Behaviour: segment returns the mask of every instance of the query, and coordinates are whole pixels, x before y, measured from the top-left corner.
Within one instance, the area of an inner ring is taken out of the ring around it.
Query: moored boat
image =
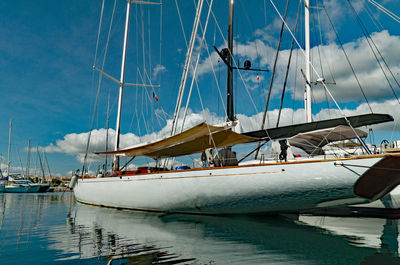
[[[5,185],[4,190],[5,193],[34,193],[39,192],[40,188],[40,186],[28,180],[15,180],[9,183],[10,184]]]
[[[318,121],[312,121],[310,88],[311,84],[310,73],[309,37],[306,43],[306,94],[305,99],[306,123],[242,133],[235,132],[236,121],[233,104],[232,70],[234,69],[232,56],[233,48],[233,0],[229,6],[229,23],[228,48],[216,52],[228,67],[227,110],[227,122],[222,126],[213,126],[204,122],[180,133],[173,126],[171,136],[164,139],[124,149],[119,149],[119,140],[122,93],[124,86],[124,70],[129,13],[131,2],[128,2],[122,67],[121,71],[120,90],[115,146],[115,151],[101,153],[114,155],[114,175],[92,179],[83,177],[73,181],[72,185],[76,199],[81,202],[101,206],[150,211],[211,214],[240,214],[274,212],[299,212],[310,209],[342,206],[352,204],[365,203],[381,199],[399,184],[400,154],[372,154],[364,140],[366,134],[357,127],[393,121],[391,116],[384,114],[369,114],[349,117],[343,114],[343,118]],[[145,156],[157,160],[201,153],[204,167],[200,168],[168,171],[160,170],[130,173],[123,173],[119,167],[119,155],[130,157]],[[280,150],[276,159],[269,161],[258,161],[246,165],[240,164],[231,146],[246,143],[277,141]],[[365,154],[363,155],[349,155],[348,157],[328,156],[322,152],[322,147],[328,143],[356,138]],[[301,148],[310,154],[310,158],[297,158],[288,156],[288,144]],[[195,24],[201,12],[197,9]],[[176,111],[172,125],[176,125],[175,117],[179,116]],[[308,0],[304,10],[308,16]],[[203,1],[199,1],[197,8],[201,7]],[[196,37],[196,32],[192,31],[192,38]],[[193,55],[188,50],[188,59]],[[214,155],[213,150],[221,149]],[[111,78],[100,70],[101,74]],[[309,144],[314,144],[310,151]],[[176,110],[180,109],[178,102]],[[322,78],[321,83],[326,87]]]

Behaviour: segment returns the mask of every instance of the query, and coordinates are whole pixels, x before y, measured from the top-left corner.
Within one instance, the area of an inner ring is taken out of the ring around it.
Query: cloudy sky
[[[0,122],[1,126],[0,137],[1,170],[6,169],[9,120],[13,121],[11,164],[15,170],[26,165],[27,145],[29,138],[34,149],[30,162],[32,169],[38,166],[36,148],[45,153],[53,174],[68,175],[70,171],[82,167],[88,134],[92,128],[92,138],[89,151],[104,151],[107,122],[107,110],[109,105],[109,145],[113,146],[118,93],[118,85],[104,76],[100,81],[98,72],[92,70],[93,64],[119,80],[126,1],[106,0],[102,17],[102,0],[90,1],[71,0],[67,1],[20,1],[2,0],[0,4],[0,92]],[[329,90],[347,115],[375,112],[392,114],[396,122],[376,127],[374,135],[376,143],[385,138],[392,140],[400,138],[399,129],[400,107],[396,97],[400,92],[400,25],[366,0],[341,1],[337,0],[312,0],[311,23],[312,62],[315,69],[311,79],[316,82],[318,75],[326,79]],[[127,57],[126,82],[161,85],[155,88],[125,87],[123,103],[121,147],[151,141],[169,134],[184,63],[195,14],[194,1],[164,0],[162,6],[132,6]],[[226,68],[218,58],[213,46],[219,49],[226,47],[227,0],[214,1],[205,37],[205,44],[200,47],[209,7],[209,0],[204,4],[192,62],[194,67],[198,54],[197,82],[198,86],[194,85],[185,128],[206,120],[214,125],[225,121]],[[251,1],[237,0],[235,4],[234,62],[242,66],[245,60],[251,60],[253,68],[272,69],[282,22],[273,4],[283,17],[286,1],[257,0]],[[271,72],[235,72],[235,111],[244,131],[260,128]],[[304,45],[304,13],[300,13],[299,21],[284,100],[281,125],[304,122],[303,100],[304,80],[300,70],[304,68],[304,57],[301,49]],[[267,126],[275,126],[292,40],[289,30],[284,30],[275,79],[272,87]],[[322,85],[318,84],[313,87],[313,113],[315,121],[341,115]],[[299,1],[291,0],[288,7],[287,26],[294,31]],[[395,14],[400,14],[400,8],[396,1],[378,1]],[[89,155],[91,169],[95,170],[101,158]],[[193,75],[191,70],[184,97],[184,108]],[[146,163],[150,160],[141,159],[136,164]],[[154,92],[160,101],[153,98]]]

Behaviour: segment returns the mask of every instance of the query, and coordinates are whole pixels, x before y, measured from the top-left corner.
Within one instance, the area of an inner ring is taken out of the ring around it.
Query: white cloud
[[[311,50],[311,54],[313,58],[312,62],[320,77],[324,71],[324,77],[328,83],[336,82],[336,85],[327,85],[337,101],[348,102],[366,102],[355,77],[340,46],[334,43],[326,45],[314,46]],[[394,98],[393,92],[388,83],[365,38],[361,38],[354,41],[344,44],[344,48],[364,92],[368,100],[371,101],[376,98],[383,100]],[[256,40],[243,43],[236,42],[235,47],[235,54],[242,61],[249,59],[252,61],[253,66],[265,68],[270,66],[274,60],[275,52],[275,48],[273,48],[263,40]],[[386,30],[380,32],[374,32],[371,36],[380,52],[397,79],[399,79],[400,66],[398,63],[400,60],[400,36],[392,35]],[[288,80],[288,91],[292,91],[294,84],[302,91],[305,81],[299,69],[304,69],[304,56],[301,50],[293,50],[293,55],[291,63],[291,73]],[[277,66],[274,83],[274,87],[279,87],[283,82],[290,50],[281,50]],[[202,60],[199,66],[198,75],[204,75],[211,72],[213,67],[218,70],[217,64],[219,60],[218,56],[214,51],[211,55]],[[326,97],[325,90],[322,85],[317,85],[313,87],[313,99],[318,102],[325,101]],[[243,73],[243,81],[247,87],[254,89],[259,87],[254,79],[246,78],[247,74]],[[396,84],[381,60],[380,60],[383,67],[390,82],[399,95],[400,89]],[[312,82],[317,79],[316,73],[312,70]],[[304,93],[296,93],[296,99],[301,99]],[[272,89],[273,96],[280,92],[279,89]],[[318,54],[321,53],[322,70]],[[298,63],[298,69],[294,69],[296,60]],[[297,59],[294,58],[298,55]],[[333,76],[334,80],[330,77]]]
[[[54,152],[63,153],[76,156],[77,160],[83,162],[85,152],[88,133],[78,133],[66,134],[62,140],[57,140],[56,143],[41,148],[47,152]],[[170,136],[172,120],[167,120],[165,127],[159,131],[149,134],[140,137],[132,133],[121,134],[120,148],[125,148],[131,146],[150,142]],[[95,151],[105,151],[106,129],[92,130],[91,142],[89,150],[88,162],[102,161],[104,157],[92,154]],[[224,123],[225,117],[219,117],[207,110],[198,113],[194,113],[189,110],[185,125],[185,129],[189,128],[203,121],[206,121],[211,124],[216,125]],[[397,100],[388,100],[383,102],[375,102],[371,104],[372,108],[378,113],[387,113],[392,115],[396,121],[400,120],[400,112]],[[261,129],[261,121],[263,113],[260,113],[250,116],[242,114],[236,114],[243,132]],[[284,108],[281,115],[280,126],[289,125],[295,123],[303,123],[305,119],[303,109],[294,110],[289,108]],[[334,109],[324,109],[314,115],[314,120],[320,120],[341,117],[340,111]],[[370,113],[366,103],[360,105],[355,109],[343,109],[344,113],[349,116],[360,114]],[[277,122],[278,110],[276,109],[269,112],[267,118],[266,127],[275,127]],[[387,123],[375,126],[375,130],[388,131],[392,131],[395,125],[398,132],[399,128],[397,123]],[[115,130],[109,129],[109,140],[108,144],[110,149],[113,149]],[[181,117],[178,122],[178,128],[181,129],[182,119]],[[135,164],[130,167],[135,167]]]
[[[10,162],[10,173],[13,174],[19,174],[24,175],[26,172],[26,167],[21,166],[17,166]],[[43,173],[40,167],[29,167],[29,176],[35,176],[42,177]],[[4,177],[7,173],[7,164],[5,163],[1,163],[0,161],[0,167],[3,175]],[[56,172],[51,172],[51,176],[54,177],[59,177],[64,176],[63,174]],[[49,175],[48,169],[47,168],[43,171],[45,171],[45,177],[48,177]],[[3,160],[5,159],[0,159]]]
[[[154,79],[155,79],[159,76],[158,75],[166,71],[166,67],[162,65],[158,64],[153,68],[153,74],[152,72],[153,78]]]

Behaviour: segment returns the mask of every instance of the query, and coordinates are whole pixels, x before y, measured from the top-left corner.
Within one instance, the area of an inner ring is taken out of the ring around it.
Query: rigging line
[[[287,13],[290,0],[287,0],[284,14],[283,21],[280,31],[278,46],[277,46],[273,67],[270,82],[267,97],[264,111],[262,119],[261,130],[264,130],[266,117],[267,115],[269,103],[270,98],[274,79],[276,70],[276,67],[278,59],[283,33]],[[255,159],[257,159],[259,151],[261,146],[259,141],[257,149],[255,153]],[[268,122],[269,124],[269,120],[268,118]]]
[[[239,75],[246,92],[247,92],[247,93],[249,97],[253,107],[256,113],[258,112],[257,108],[252,96],[251,95],[250,91],[240,71],[237,71],[238,75]],[[233,64],[234,62],[234,67],[237,68],[239,67],[234,59],[233,61],[232,59]],[[231,55],[232,57],[234,56],[232,55]]]
[[[332,151],[334,156],[337,158],[339,158],[339,154],[338,150],[333,149],[335,148],[335,147],[341,151],[345,152],[347,154],[354,155],[357,150],[358,150],[360,146],[352,147],[356,149],[352,152],[351,153],[349,149],[345,147],[341,147],[340,145],[335,145],[333,146],[328,146],[330,147],[330,151]],[[352,143],[356,144],[353,142],[352,142]]]
[[[317,13],[317,14],[319,33],[319,37],[320,45],[317,45],[318,54],[322,77],[325,79],[325,75],[323,69],[322,59],[321,52],[321,48],[319,47],[323,47],[322,34],[321,24],[320,15],[320,11],[318,8]],[[325,98],[327,104],[327,108],[329,117],[331,117],[329,99],[328,101],[328,96],[326,90],[324,90]],[[333,81],[334,81],[333,76],[331,70],[330,72],[329,61],[327,60],[325,61],[328,61],[328,68]],[[314,28],[316,28],[315,25],[315,20],[313,20]],[[318,0],[317,1],[317,6],[318,4]]]
[[[188,45],[187,39],[184,28],[180,12],[180,9],[177,0],[175,0],[176,9],[177,11],[179,20],[185,43],[186,48],[187,50],[189,46]],[[182,92],[180,86],[178,93],[178,99],[176,100],[179,100],[179,96],[180,98]],[[174,112],[174,116],[177,110],[177,105]],[[166,166],[167,161],[164,161],[164,166],[165,168],[165,164]],[[172,126],[172,131],[174,127],[174,123]],[[178,106],[178,101],[177,104]],[[175,117],[174,118],[175,120]]]
[[[96,45],[95,54],[94,58],[93,65],[96,65],[97,55],[99,43],[100,38],[100,34],[101,30],[103,17],[104,9],[105,0],[102,1],[102,2],[100,18],[99,22],[97,38]]]
[[[39,151],[38,146],[37,147],[37,153],[39,158],[42,174],[42,179],[45,178],[45,174],[41,158],[41,155]]]
[[[145,127],[146,134],[149,134],[149,132],[146,120],[144,113],[144,104],[143,100],[142,101],[141,108],[141,116],[142,116]],[[144,90],[142,90],[142,99],[145,97],[144,96]]]
[[[200,48],[196,62],[195,68],[193,70],[193,76],[187,101],[187,102],[182,122],[181,132],[183,131],[187,113],[188,107],[188,106],[192,92],[193,84],[193,82],[195,82],[198,95],[201,106],[203,113],[205,113],[205,110],[197,80],[196,75],[198,65],[204,41],[205,41],[205,36],[207,29],[208,24],[210,15],[210,12],[212,12],[212,8],[213,0],[210,2],[206,0],[208,5],[209,5],[209,10],[207,16],[206,23],[204,29],[200,20],[198,23],[203,34],[203,36],[200,43]],[[206,48],[209,58],[211,56],[210,55],[207,44],[206,45],[205,44]],[[210,62],[212,69],[215,77],[215,72],[211,61]],[[217,82],[218,89],[220,93],[222,100],[222,95],[219,87]],[[171,162],[173,166],[173,162],[174,164],[176,158],[174,157],[172,162]],[[165,163],[168,163],[168,158],[164,164],[165,167]],[[179,125],[177,121],[176,126]],[[192,64],[190,67],[193,68]],[[194,1],[195,7],[196,5]],[[214,146],[215,148],[215,143]]]
[[[353,131],[357,136],[357,138],[363,146],[368,153],[370,153],[370,151],[363,140],[356,134],[355,130],[351,124],[347,117],[331,93],[325,82],[322,82],[322,84],[327,91],[332,100],[342,115],[346,122]],[[274,0],[270,0],[270,2],[279,16],[280,18],[284,23],[290,34],[291,34],[293,38],[294,36],[292,32],[283,18],[280,13],[273,1]],[[309,63],[311,68],[315,73],[318,78],[321,78],[314,66],[311,62],[307,62]],[[305,52],[301,47],[297,40],[298,39],[295,39],[296,43],[300,49],[304,56],[305,56]]]
[[[254,149],[250,152],[247,154],[242,158],[238,161],[238,163],[242,162],[242,161],[251,155],[257,150],[263,146],[267,143],[268,143],[269,140],[265,140],[267,141],[263,141],[265,142],[261,144],[260,147],[258,147]]]
[[[297,68],[298,70],[298,53],[299,49],[296,49],[296,60],[295,67],[295,71],[293,71],[294,77],[294,84],[292,93],[293,93],[292,111],[292,119],[291,123],[293,126],[294,121],[295,107],[296,97],[296,93],[298,72],[300,72],[296,70]]]
[[[91,136],[94,122],[96,114],[98,103],[103,75],[100,74],[99,77],[98,81],[98,85],[93,112],[87,141],[86,146],[84,160],[82,168],[82,176],[80,177],[83,177],[84,172],[88,154]],[[109,27],[107,38],[104,55],[102,64],[101,69],[103,71],[105,65],[109,42],[114,18],[116,7],[116,0],[114,2],[114,4],[112,14]]]
[[[396,83],[399,88],[400,88],[400,85],[397,79],[391,70],[382,54],[376,45],[369,33],[365,26],[360,19],[361,25],[362,25],[369,36],[372,42],[372,43],[377,51],[383,62],[390,73],[392,77]]]
[[[142,46],[142,52],[143,70],[144,74],[146,71],[146,64],[145,47],[146,43],[145,42],[145,38],[144,33],[145,35],[144,24],[144,16],[143,7],[141,4],[140,8],[141,22],[142,28],[141,32]],[[142,82],[144,82],[144,80],[142,77]]]
[[[202,101],[202,97],[201,96],[199,87],[196,81],[196,88],[198,93],[199,99],[202,109],[203,113],[205,113],[205,109]],[[216,146],[213,138],[209,127],[207,123],[207,128],[209,132],[210,136],[210,139],[212,142],[215,150],[216,148]],[[212,11],[212,2],[210,3],[208,3],[208,0],[206,0],[208,4],[209,4],[209,10],[207,18],[207,24],[209,20],[209,16],[211,9]],[[203,36],[205,36],[206,26],[205,29],[203,30],[201,22],[199,21],[200,26],[203,32]],[[175,156],[171,162],[171,165],[172,167],[175,162],[175,158],[176,160]],[[167,158],[164,162],[164,168],[166,165],[169,161]],[[207,45],[206,46],[209,55],[209,53]],[[201,5],[203,2],[202,0]],[[195,78],[194,80],[196,80]]]
[[[216,44],[216,23],[214,23],[214,27],[213,42],[213,46],[217,45]],[[208,4],[208,1],[207,2]]]
[[[136,108],[135,111],[136,115],[137,125],[139,136],[143,135],[142,134],[141,132],[140,119],[138,112],[138,104],[136,104]],[[138,90],[136,90],[136,102],[138,102]]]
[[[267,11],[266,4],[266,0],[264,0],[264,12],[265,26],[267,26]]]
[[[108,148],[109,130],[109,126],[110,108],[110,99],[111,89],[109,89],[108,96],[107,108],[106,131],[106,136],[105,151],[108,152]],[[105,165],[104,169],[105,173],[107,172],[108,154],[106,154],[105,159]]]
[[[239,1],[240,6],[241,5],[243,12],[245,15],[247,22],[248,20],[248,25],[251,25],[251,27],[250,29],[247,25],[246,29],[251,31],[254,32],[254,28],[255,28],[252,22],[252,20],[249,16],[244,5],[243,1]],[[258,49],[257,40],[255,40],[254,43],[256,53],[257,57],[261,57],[260,56]],[[236,22],[235,20],[234,26],[240,24],[238,23],[237,22],[238,16],[235,16]],[[260,64],[258,61],[258,68],[260,68]],[[236,48],[237,51],[237,45],[235,42]],[[237,106],[236,103],[235,106]],[[239,61],[238,64],[239,66]],[[237,82],[236,83],[237,85]],[[237,97],[236,98],[237,100]]]
[[[17,152],[17,154],[19,159],[21,170],[22,173],[23,171],[23,166],[19,150],[15,135],[14,131],[14,127],[12,127],[12,133],[15,145]]]
[[[379,21],[380,20],[375,19],[374,15],[373,15],[371,10],[369,6],[367,5],[362,5],[363,9],[364,9],[375,26],[379,31],[383,30],[383,26],[382,25]]]
[[[149,132],[146,120],[144,113],[144,105],[145,103],[147,107],[147,102],[148,101],[144,100],[145,98],[144,94],[146,90],[147,91],[145,87],[143,90],[142,88],[142,92],[141,109],[141,113],[143,120],[143,122],[145,126],[146,134],[149,134]],[[144,79],[140,71],[138,71],[138,73],[142,82],[144,82]]]
[[[154,104],[152,98],[149,94],[147,90],[149,88],[145,87],[147,96],[148,96],[149,101],[152,108],[152,120],[154,116]],[[144,74],[148,81],[151,86],[153,85],[153,84],[149,75],[146,71]],[[151,87],[151,90],[154,94],[155,92],[154,87]],[[160,127],[161,127],[161,123],[158,121]]]
[[[322,135],[322,138],[320,142],[316,145],[312,144],[312,142],[308,142],[310,143],[310,147],[315,147],[313,151],[310,153],[310,157],[311,156],[316,152],[318,148],[322,148],[321,149],[323,148],[321,146],[325,140],[327,144],[328,142],[329,144],[329,141],[327,137],[328,137],[332,134],[334,133],[333,131],[331,131],[326,135]],[[340,134],[340,132],[338,133],[335,132],[335,133],[336,134]]]
[[[162,63],[162,33],[163,17],[162,6],[163,8],[162,0],[160,0],[160,53],[159,64],[161,67]]]
[[[292,38],[291,46],[290,51],[287,67],[284,82],[283,87],[280,104],[279,110],[278,114],[276,127],[279,127],[279,125],[281,114],[282,107],[285,93],[287,82],[289,72],[290,68],[291,60],[293,51],[294,43],[294,38]],[[294,31],[294,35],[296,35],[297,28],[301,5],[301,0],[299,2],[299,3],[297,15],[295,25]]]
[[[391,89],[393,93],[399,104],[400,104],[399,98],[398,97],[394,89],[387,76],[386,72],[385,72],[381,63],[376,53],[371,44],[371,42],[373,43],[375,48],[379,53],[379,54],[381,57],[382,60],[383,58],[377,47],[371,37],[365,26],[362,22],[360,18],[356,12],[352,4],[348,1],[348,3],[350,6],[360,26],[365,37],[370,48],[373,53],[376,60],[381,69],[383,74],[384,74],[385,78]],[[386,67],[390,70],[386,64]],[[397,83],[399,87],[400,87],[399,83]],[[398,81],[395,78],[396,82]]]
[[[256,112],[258,111],[255,103],[248,88],[244,79],[240,71],[238,71],[238,73],[242,82],[242,83],[245,88],[245,89]],[[217,20],[213,11],[211,11],[211,15],[212,15],[215,22],[217,26],[221,36],[226,46],[227,42]],[[235,60],[232,60],[233,63],[235,68],[238,68],[238,65],[237,65]],[[233,56],[230,52],[230,55],[233,59]]]
[[[139,77],[140,73],[139,62],[139,27],[138,16],[139,18],[138,11],[138,5],[136,5],[135,10],[135,24],[136,32],[135,30],[136,40],[136,83],[139,83]],[[135,90],[135,112],[136,116],[137,128],[137,132],[140,137],[142,135],[141,130],[140,122],[140,118],[138,114],[138,110],[139,106],[138,101],[138,87],[136,87]],[[135,115],[132,115],[131,124],[130,122],[129,130],[130,132],[132,125],[133,127],[133,121],[135,117]]]
[[[393,127],[391,136],[391,140],[393,140],[393,135],[394,137],[395,130],[397,127],[399,123],[399,121],[400,119],[396,119],[395,123]],[[400,115],[400,108],[397,113],[397,115]]]
[[[371,0],[369,0],[367,1],[374,5],[380,10],[386,14],[394,20],[399,23],[400,23],[400,17],[393,13],[389,10],[384,7],[375,1]]]
[[[335,33],[337,39],[343,52],[348,63],[355,78],[367,104],[372,114],[373,112],[373,111],[365,94],[364,90],[363,90],[359,80],[351,63],[345,50],[343,46],[343,44],[338,35],[338,33],[335,28],[329,15],[325,8],[324,10],[325,12],[332,28]]]
[[[213,74],[216,85],[218,89],[220,100],[219,102],[218,100],[218,104],[221,102],[225,116],[227,116],[227,112],[226,108],[222,94],[220,86],[220,79],[221,78],[217,78],[215,69],[214,68],[213,62],[210,60],[209,59],[209,63],[212,69]],[[205,45],[206,50],[208,55],[208,58],[211,58],[211,55],[209,50],[208,45]],[[219,77],[220,77],[220,70],[218,70]],[[213,53],[216,54],[215,50]]]
[[[181,106],[186,85],[187,77],[190,69],[193,51],[196,39],[196,35],[198,31],[198,27],[200,20],[201,15],[204,1],[203,0],[199,0],[198,4],[196,8],[196,13],[195,18],[189,43],[189,46],[187,50],[186,57],[180,84],[176,105],[174,113],[174,117],[172,123],[171,134],[172,136],[176,132],[177,124],[179,119],[180,111]]]
[[[177,0],[175,0],[176,7],[178,14],[178,16],[180,23],[181,28],[183,35],[186,46],[186,48],[188,48],[188,44],[187,39],[184,28],[180,12],[180,8],[179,8]]]
[[[150,20],[151,22],[150,15],[150,8],[148,8],[148,49],[149,65],[149,76],[152,76],[152,66],[151,61],[152,63],[151,56],[151,50],[152,52],[151,45],[151,33],[150,29],[151,25]]]
[[[322,32],[320,16],[320,8],[317,13],[318,22],[319,26],[320,40],[322,46],[323,41],[322,40]],[[329,60],[326,60],[326,64],[327,64],[330,75],[332,79],[332,82],[335,83],[336,83],[335,79],[334,78],[330,63],[329,64]],[[323,51],[322,52],[325,57],[326,57]],[[319,0],[317,0],[317,3],[319,3]]]
[[[321,74],[324,79],[325,75],[323,69],[322,60],[321,56],[320,47],[322,47],[323,43],[322,42],[322,38],[321,27],[319,17],[319,10],[317,10],[317,14],[318,24],[317,22],[319,29],[319,34],[318,34],[320,45],[317,45],[317,48],[319,60],[321,70]],[[314,31],[314,33],[316,28],[315,23],[316,25],[315,19],[312,20]],[[314,36],[316,35],[315,33]]]
[[[154,100],[153,98],[150,94],[147,87],[146,89],[145,87],[146,96],[147,94],[147,99],[150,105],[151,110],[151,114],[152,122],[151,124],[152,132],[156,131],[154,129],[154,121],[155,111]],[[148,73],[147,72],[145,73],[148,79],[149,79]],[[161,123],[157,120],[160,127],[161,127]],[[151,89],[153,93],[155,93],[154,90],[155,89]],[[147,109],[148,111],[148,108]]]
[[[47,153],[43,152],[44,158],[45,161],[48,169],[49,175],[49,177],[51,177],[51,173],[49,165],[46,154]]]
[[[265,122],[266,116],[268,110],[269,102],[271,94],[273,83],[276,71],[276,67],[279,55],[280,48],[283,34],[284,27],[285,25],[283,21],[280,31],[279,40],[278,45],[276,51],[271,77],[269,86],[267,98],[263,115],[262,121],[261,130],[263,130],[265,126]],[[285,11],[283,19],[284,22],[286,19],[286,17],[290,0],[287,0],[286,5]],[[256,152],[256,158],[258,153],[259,152]]]
[[[352,164],[348,164],[335,162],[334,164],[335,166],[352,167],[366,168],[373,169],[383,170],[390,171],[400,172],[400,169],[393,168],[381,167],[371,166],[367,166]]]
[[[183,117],[181,132],[183,132],[185,122],[187,113],[188,107],[190,100],[194,83],[195,79],[197,82],[197,78],[196,78],[198,66],[199,63],[202,50],[204,41],[205,41],[205,37],[207,30],[210,15],[210,11],[212,8],[213,0],[211,0],[210,5],[209,3],[209,8],[206,20],[206,23],[204,27],[204,31],[202,28],[203,34],[202,38],[200,42],[200,46],[197,57],[195,65],[193,72],[192,82],[191,83],[189,92]]]
[[[221,37],[222,37],[224,44],[225,45],[227,45],[227,42],[225,38],[224,37],[223,31],[222,31],[217,19],[213,11],[211,11],[211,14],[213,17],[215,24],[217,27]]]

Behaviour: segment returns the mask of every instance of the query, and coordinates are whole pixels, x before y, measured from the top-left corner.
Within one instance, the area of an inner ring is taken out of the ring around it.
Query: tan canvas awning
[[[304,133],[299,134],[288,139],[289,144],[292,146],[297,147],[302,149],[309,154],[313,154],[315,155],[319,154],[323,154],[322,147],[332,142],[353,139],[357,138],[357,135],[361,137],[365,137],[369,134],[359,129],[355,129],[348,126],[340,125],[339,126],[332,128],[320,130]],[[355,131],[357,134],[356,136]]]
[[[211,126],[204,122],[181,133],[152,143],[116,151],[108,152],[100,152],[97,154],[118,154],[132,157],[141,155],[153,158],[157,158],[174,157],[197,153],[199,153],[208,148],[220,148],[226,146],[230,146],[243,143],[252,142],[258,139],[233,132],[230,127],[216,126]]]

